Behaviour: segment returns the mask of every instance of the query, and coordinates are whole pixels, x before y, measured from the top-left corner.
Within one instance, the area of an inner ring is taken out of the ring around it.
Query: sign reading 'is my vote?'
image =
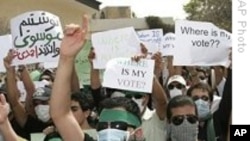
[[[154,72],[154,65],[155,65],[153,60],[142,59],[138,62],[132,61],[131,58],[116,58],[111,60],[107,63],[107,65],[104,74],[103,82],[103,86],[106,87],[119,89],[133,91],[141,92],[150,93],[152,92],[152,88]]]
[[[14,56],[13,65],[26,64],[41,62],[56,62],[59,57],[59,49],[63,34],[59,17],[51,13],[44,11],[31,11],[33,12],[28,12],[17,16],[11,19],[11,33],[13,42],[14,50]]]

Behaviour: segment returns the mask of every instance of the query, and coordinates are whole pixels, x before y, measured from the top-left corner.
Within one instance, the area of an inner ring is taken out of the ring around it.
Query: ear
[[[88,118],[90,116],[91,112],[92,111],[88,110],[84,112],[85,118]]]

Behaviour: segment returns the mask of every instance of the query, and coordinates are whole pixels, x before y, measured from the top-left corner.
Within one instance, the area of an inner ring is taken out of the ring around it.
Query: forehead
[[[49,100],[47,101],[40,100],[36,99],[33,99],[33,104],[37,105],[42,104],[42,105],[47,104],[49,104]]]
[[[209,94],[207,90],[203,89],[194,89],[191,94],[191,96],[209,96]]]
[[[71,106],[80,106],[80,105],[78,101],[71,100]]]
[[[186,105],[184,106],[173,108],[171,110],[172,114],[172,118],[173,116],[182,115],[186,115],[191,114],[196,115],[195,112],[196,114],[195,109],[195,107],[190,105]]]
[[[181,84],[181,83],[177,81],[174,81],[169,84],[176,85]]]

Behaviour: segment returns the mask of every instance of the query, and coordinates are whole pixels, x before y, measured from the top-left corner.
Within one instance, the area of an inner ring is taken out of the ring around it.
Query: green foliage
[[[232,31],[232,0],[190,0],[190,2],[184,6],[184,9],[188,15],[187,19],[189,20],[202,21],[206,21],[214,23],[216,25],[221,28],[225,29],[230,32]]]
[[[154,16],[148,16],[147,18],[146,16],[146,21],[149,27],[149,29],[162,28],[163,30],[163,32],[164,34],[170,32],[174,33],[174,25],[169,24],[165,24],[162,20],[161,18]]]

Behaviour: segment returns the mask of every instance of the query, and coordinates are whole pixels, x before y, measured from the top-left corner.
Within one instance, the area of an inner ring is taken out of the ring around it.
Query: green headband
[[[140,120],[135,116],[129,112],[120,110],[108,109],[103,109],[100,115],[99,123],[100,122],[107,122],[120,121],[125,122],[130,125],[135,126],[136,128],[140,126],[141,124]]]

